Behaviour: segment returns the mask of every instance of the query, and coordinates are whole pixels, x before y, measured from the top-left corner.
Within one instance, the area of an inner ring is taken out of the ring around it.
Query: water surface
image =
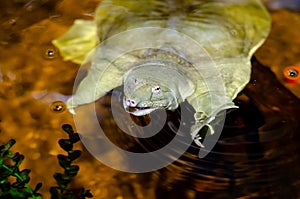
[[[300,38],[296,27],[300,27],[300,15],[295,10],[271,10],[273,22],[271,34],[265,44],[259,49],[253,62],[253,71],[251,81],[235,101],[241,107],[227,115],[225,128],[219,141],[211,153],[203,159],[198,159],[196,145],[192,145],[186,153],[176,162],[161,170],[145,174],[130,174],[116,171],[101,164],[88,153],[82,145],[76,146],[83,151],[83,155],[77,163],[81,168],[78,176],[72,185],[74,189],[83,186],[92,191],[96,198],[205,198],[298,198],[300,189],[299,148],[300,110],[300,86],[285,84],[282,72],[286,66],[300,62]],[[73,83],[79,66],[69,62],[64,62],[51,42],[65,32],[76,18],[92,19],[93,10],[99,1],[91,0],[82,2],[77,0],[53,1],[16,1],[2,0],[0,6],[0,70],[0,142],[5,142],[12,137],[18,141],[13,149],[22,153],[26,157],[23,167],[31,169],[31,183],[43,182],[42,194],[48,199],[48,188],[55,184],[52,174],[61,170],[57,163],[56,155],[64,152],[58,148],[57,140],[66,136],[61,129],[61,124],[68,123],[74,126],[72,116],[66,111],[55,111],[56,106],[52,103],[72,93]],[[136,141],[122,134],[118,134],[119,130],[116,126],[110,112],[110,96],[108,95],[96,103],[102,116],[98,118],[113,141],[124,143],[123,147],[133,151],[152,150],[166,143],[173,135],[172,129],[165,129],[167,133],[158,135],[151,139]],[[176,125],[178,119],[175,112],[171,114],[169,119]],[[139,121],[148,120],[141,117]]]

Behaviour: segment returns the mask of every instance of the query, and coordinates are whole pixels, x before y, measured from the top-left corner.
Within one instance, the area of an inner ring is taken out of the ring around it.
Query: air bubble
[[[66,107],[65,108],[65,103],[61,101],[56,101],[52,103],[50,107],[50,110],[57,113],[61,113],[61,112],[65,111]]]
[[[56,57],[56,49],[54,48],[47,48],[44,54],[44,58],[48,59],[52,59]]]

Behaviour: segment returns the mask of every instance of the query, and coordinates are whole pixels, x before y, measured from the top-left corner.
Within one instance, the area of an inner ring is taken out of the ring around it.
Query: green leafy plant
[[[18,152],[14,153],[11,150],[12,146],[17,142],[13,139],[10,139],[7,143],[0,145],[0,199],[42,199],[42,195],[37,191],[42,187],[42,183],[37,184],[33,190],[28,184],[30,180],[29,174],[31,170],[27,169],[20,170],[19,168],[21,164],[24,159],[24,156]],[[55,173],[54,177],[57,183],[57,186],[50,187],[51,199],[79,199],[92,198],[93,196],[89,190],[82,188],[80,193],[75,193],[71,190],[68,187],[71,181],[77,174],[79,170],[79,165],[73,165],[72,162],[80,157],[82,151],[78,150],[73,150],[73,145],[80,140],[79,135],[73,131],[72,126],[68,124],[64,124],[62,127],[63,130],[68,133],[70,139],[60,139],[58,143],[59,143],[60,147],[67,152],[67,155],[63,155],[61,154],[57,155],[58,161],[60,166],[64,169],[64,173]]]
[[[0,146],[0,197],[8,199],[13,198],[25,198],[40,199],[42,195],[37,192],[42,187],[42,182],[37,184],[34,189],[31,189],[28,183],[30,180],[29,174],[31,170],[27,169],[20,170],[19,167],[24,159],[23,155],[19,153],[13,153],[10,149],[16,142],[13,138],[6,143]]]
[[[73,129],[72,129],[71,125],[66,124],[62,126],[63,130],[68,133],[69,137],[69,139],[60,139],[58,143],[63,150],[67,152],[67,156],[65,155],[60,154],[57,156],[59,163],[60,166],[64,169],[64,173],[55,173],[54,176],[58,186],[52,187],[50,188],[51,198],[52,199],[70,199],[77,198],[81,199],[94,197],[93,196],[89,190],[85,190],[84,187],[76,198],[76,196],[71,190],[67,189],[68,186],[71,181],[77,174],[79,170],[79,166],[77,165],[72,165],[72,162],[80,157],[82,151],[78,150],[73,150],[73,145],[80,140],[79,135],[78,133],[74,133]]]

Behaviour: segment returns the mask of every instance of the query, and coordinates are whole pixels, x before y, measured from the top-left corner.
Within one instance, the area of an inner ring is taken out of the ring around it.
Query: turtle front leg
[[[206,133],[207,134],[212,135],[214,134],[216,130],[222,131],[224,120],[225,122],[226,110],[229,109],[233,108],[237,108],[239,107],[235,106],[233,102],[229,102],[225,104],[224,104],[211,113],[209,114],[202,112],[199,111],[195,113],[194,118],[195,116],[195,123],[191,128],[190,133],[191,131],[191,136],[193,140],[199,147],[204,148],[206,144],[203,144],[204,140],[203,136],[201,134],[201,130],[206,126],[208,129]]]
[[[205,113],[201,112],[196,112],[194,115],[195,119],[195,123],[191,128],[191,136],[193,140],[196,144],[202,148],[204,148],[204,146],[201,141],[203,138],[200,133],[201,129],[202,129],[206,126],[208,127],[208,131],[205,133],[214,134],[214,130],[212,126],[211,127],[210,122],[214,120],[216,118],[212,117],[209,118]]]

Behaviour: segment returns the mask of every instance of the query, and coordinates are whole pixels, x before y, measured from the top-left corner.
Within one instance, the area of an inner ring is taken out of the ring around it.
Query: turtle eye
[[[156,86],[152,88],[152,93],[157,93],[161,91],[161,90],[160,86]]]

